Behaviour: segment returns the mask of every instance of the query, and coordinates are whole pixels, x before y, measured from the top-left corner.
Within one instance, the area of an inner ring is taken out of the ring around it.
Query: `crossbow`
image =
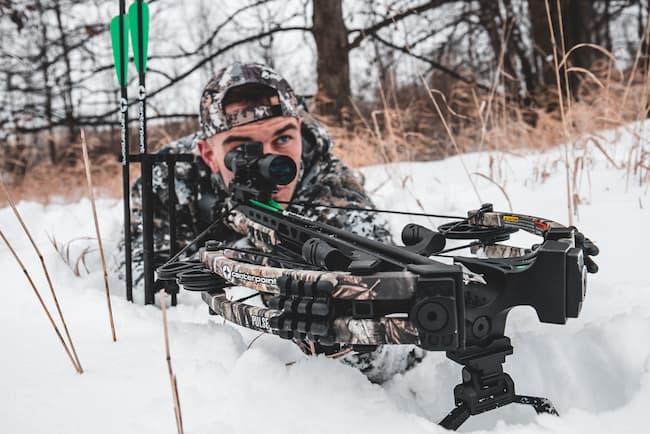
[[[380,345],[414,344],[428,351],[445,351],[448,358],[462,365],[462,383],[454,388],[455,407],[439,424],[454,431],[471,416],[512,403],[531,405],[537,413],[558,414],[548,399],[515,394],[514,380],[502,369],[506,356],[514,353],[509,338],[504,335],[507,315],[513,307],[524,305],[533,307],[542,323],[565,324],[568,318],[578,318],[585,295],[587,272],[594,273],[599,269],[590,257],[598,255],[598,248],[574,227],[567,227],[550,220],[521,214],[496,212],[489,203],[433,230],[417,224],[406,224],[401,235],[404,246],[387,245],[305,217],[284,208],[271,198],[278,186],[290,183],[296,175],[295,163],[288,157],[263,153],[261,143],[249,142],[228,153],[224,162],[234,175],[229,187],[232,206],[221,217],[222,222],[248,235],[255,248],[237,248],[215,240],[207,241],[199,251],[198,260],[172,260],[157,270],[159,280],[176,283],[188,290],[200,291],[211,312],[241,326],[335,351],[350,348],[356,351],[369,351]],[[243,286],[265,296],[265,307],[227,298],[226,289],[232,286]],[[541,242],[527,249],[501,244],[519,229],[541,237]],[[444,255],[460,247],[445,249],[447,240],[464,240],[476,255],[470,257]],[[446,256],[446,262],[433,258]]]

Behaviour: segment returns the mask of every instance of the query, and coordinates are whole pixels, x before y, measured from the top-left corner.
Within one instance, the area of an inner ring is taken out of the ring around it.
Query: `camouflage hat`
[[[272,69],[265,65],[256,63],[244,63],[236,62],[218,71],[215,75],[207,84],[203,91],[200,104],[200,123],[205,138],[209,137],[237,126],[276,116],[298,117],[298,104],[296,96],[287,81]],[[228,91],[246,84],[257,84],[267,86],[277,92],[279,103],[275,105],[262,104],[246,108],[226,115],[222,102]]]

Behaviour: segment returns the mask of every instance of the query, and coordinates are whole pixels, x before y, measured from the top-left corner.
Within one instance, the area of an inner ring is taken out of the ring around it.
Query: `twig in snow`
[[[262,336],[266,333],[265,332],[261,332],[261,333],[257,335],[254,339],[253,338],[249,344],[248,343],[247,350],[249,350],[251,348],[255,341],[256,341]]]
[[[427,83],[423,75],[419,73],[420,78],[424,86],[427,90],[428,95],[434,106],[438,115],[453,146],[470,183],[480,204],[483,202],[475,183],[472,179],[460,149],[442,112],[439,105],[434,96],[434,93],[440,94],[444,101],[444,95],[436,89],[432,89]]]
[[[562,123],[567,142],[563,144],[564,154],[567,205],[569,226],[573,224],[573,204],[572,200],[573,196],[570,181],[570,165],[568,153],[569,142],[571,142],[571,135],[569,131],[569,125],[564,105],[563,91],[561,83],[559,62],[558,61],[558,48],[555,36],[552,19],[550,11],[549,0],[545,0],[545,6],[548,25],[552,43],[556,82],[558,93],[559,104]],[[565,67],[565,77],[567,92],[567,106],[570,111],[570,95],[567,76]],[[561,19],[561,10],[558,6],[558,17],[560,21],[559,25],[561,34],[563,40],[563,27]],[[562,40],[562,45],[564,48],[564,41]]]
[[[160,289],[159,294],[162,313],[164,334],[164,338],[166,358],[171,387],[172,389],[172,395],[174,404],[174,408],[178,434],[183,434],[183,429],[181,411],[179,396],[178,395],[177,380],[172,368],[169,344],[166,310],[166,295],[164,289]]]
[[[23,230],[33,247],[38,256],[51,293],[59,318],[61,321],[66,337],[74,358],[75,368],[79,374],[83,373],[83,369],[81,365],[61,309],[55,290],[54,290],[51,278],[43,257],[39,249],[16,207],[6,188],[4,183],[0,179],[0,185],[12,210]]]
[[[96,240],[92,237],[79,237],[71,239],[64,243],[60,243],[52,233],[52,235],[48,234],[48,238],[50,242],[59,255],[62,260],[72,271],[76,277],[81,277],[81,265],[85,270],[86,274],[90,274],[86,261],[86,256],[97,251],[88,246],[85,247],[76,259],[71,256],[71,246],[75,241]]]
[[[102,264],[106,295],[112,338],[114,342],[117,340],[116,335],[109,290],[107,269],[104,254],[101,235],[100,233],[94,197],[90,166],[84,130],[81,130],[81,134],[83,157],[89,193],[96,233],[98,243],[98,247]]]
[[[7,239],[2,231],[0,229],[0,236],[3,240],[18,263],[34,292],[49,321],[53,327],[64,349],[75,369],[79,373],[81,373],[79,368],[62,335],[54,321],[41,296],[26,268]]]
[[[345,355],[353,351],[353,349],[351,348],[346,348],[337,352],[326,356],[327,358],[336,359]]]
[[[490,177],[482,173],[478,172],[472,172],[472,174],[483,178],[491,182],[500,189],[500,190],[506,199],[507,200],[510,212],[514,211],[513,210],[512,204],[508,194],[507,193],[504,187],[502,186],[493,179]]]

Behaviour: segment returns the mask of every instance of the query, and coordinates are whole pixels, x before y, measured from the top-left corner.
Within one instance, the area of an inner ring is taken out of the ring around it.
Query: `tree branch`
[[[360,46],[361,42],[369,36],[373,36],[381,29],[397,22],[411,15],[418,14],[425,11],[441,6],[442,4],[455,2],[457,0],[431,0],[422,4],[403,11],[374,24],[364,29],[354,30],[360,33],[349,43],[347,47],[349,51]]]
[[[310,32],[311,28],[300,26],[293,27],[275,28],[265,32],[235,41],[221,48],[208,56],[204,57],[199,61],[188,69],[157,89],[147,94],[147,97],[150,98],[171,87],[187,77],[204,65],[213,59],[238,46],[243,45],[275,33],[290,31],[303,31]],[[118,108],[116,108],[94,117],[94,119],[103,119],[118,112]],[[128,105],[133,105],[139,102],[134,101]]]
[[[75,127],[98,127],[115,125],[115,121],[109,119],[87,118],[77,118],[75,121]],[[46,125],[35,127],[25,127],[17,126],[12,130],[16,133],[24,134],[29,133],[35,133],[47,130],[56,127],[62,127],[67,125],[65,120],[62,120]],[[197,113],[175,113],[173,114],[163,114],[146,117],[148,120],[171,119],[197,119]],[[138,118],[129,119],[129,124],[134,124],[138,122]]]
[[[417,54],[413,53],[409,47],[404,47],[398,46],[380,37],[375,33],[372,37],[383,44],[389,47],[404,53],[414,58],[429,64],[435,69],[466,83],[475,85],[479,88],[489,92],[490,88],[477,82],[475,79],[465,77],[453,70],[433,60]]]

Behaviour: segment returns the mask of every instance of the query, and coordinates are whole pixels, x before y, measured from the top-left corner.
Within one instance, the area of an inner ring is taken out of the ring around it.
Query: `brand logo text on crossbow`
[[[241,281],[245,281],[269,285],[276,285],[276,278],[251,275],[250,274],[234,271],[232,269],[229,265],[224,265],[222,268],[222,273],[225,279],[228,280],[237,279]]]
[[[251,315],[251,320],[252,326],[257,328],[264,329],[268,329],[270,328],[268,320],[268,318],[255,315]]]

